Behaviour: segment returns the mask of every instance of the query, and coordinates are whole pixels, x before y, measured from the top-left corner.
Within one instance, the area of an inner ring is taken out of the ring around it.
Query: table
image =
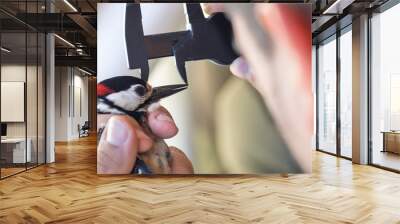
[[[400,132],[398,131],[384,131],[380,133],[383,133],[383,148],[382,152],[390,152],[398,154],[400,154]]]
[[[7,163],[13,163],[17,164],[22,163],[31,162],[31,150],[32,142],[30,138],[27,138],[25,143],[25,138],[4,138],[6,139],[1,139],[1,159],[5,159],[6,164]],[[26,142],[28,143],[25,152],[25,146]]]

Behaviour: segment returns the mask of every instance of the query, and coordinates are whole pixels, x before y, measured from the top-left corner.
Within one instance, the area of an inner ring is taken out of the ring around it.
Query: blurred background
[[[295,173],[301,171],[279,134],[263,101],[256,90],[247,82],[234,77],[230,72],[228,67],[217,65],[209,61],[186,62],[186,68],[189,81],[189,89],[162,101],[161,104],[170,111],[179,129],[178,135],[173,138],[166,140],[168,144],[181,148],[192,162],[196,173],[207,174],[234,173]],[[99,82],[110,77],[122,75],[131,75],[139,77],[139,70],[128,70],[124,39],[124,21],[125,3],[102,3],[97,6],[98,13],[97,22],[98,35],[97,50],[97,81]],[[186,22],[183,4],[178,3],[170,4],[157,4],[148,3],[141,4],[144,35],[186,30]],[[178,73],[173,56],[168,58],[157,59],[150,61],[150,84],[154,86],[169,84],[183,83]]]

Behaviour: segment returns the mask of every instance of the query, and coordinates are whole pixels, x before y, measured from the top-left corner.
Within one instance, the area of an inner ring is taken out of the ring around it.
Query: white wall
[[[80,73],[76,74],[77,70],[75,70],[73,86],[74,86],[71,98],[75,101],[70,104],[75,106],[72,109],[71,123],[70,127],[71,127],[69,135],[70,135],[70,139],[74,139],[79,137],[78,128],[78,123],[81,127],[83,125],[85,121],[88,121],[88,78],[80,75],[84,73]]]
[[[78,137],[78,124],[83,125],[88,119],[88,78],[83,76],[83,73],[74,68],[68,67],[56,67],[55,98],[55,130],[56,128],[55,137],[55,141],[67,141],[79,138]],[[80,113],[79,107],[80,105],[83,113]]]
[[[8,82],[6,81],[15,82],[24,82],[26,86],[26,108],[24,105],[21,112],[27,116],[25,121],[19,122],[6,122],[7,126],[7,138],[24,138],[25,134],[30,141],[32,160],[35,163],[37,158],[39,158],[39,164],[44,162],[44,150],[45,141],[44,136],[45,132],[44,127],[45,123],[44,116],[44,95],[45,91],[43,87],[44,85],[44,75],[42,72],[42,67],[30,66],[32,65],[25,66],[25,64],[3,64],[1,67],[1,81]],[[12,108],[0,108],[4,112],[13,113],[13,111],[6,111],[8,110],[12,110]],[[7,94],[2,91],[5,89],[1,89],[3,94]],[[21,94],[25,94],[23,90]],[[2,98],[7,96],[2,95]],[[37,153],[40,155],[37,157]]]
[[[56,67],[55,72],[55,114],[54,112],[55,120],[55,141],[67,141],[68,137],[68,130],[67,117],[69,116],[68,111],[69,106],[68,101],[69,100],[68,91],[69,82],[68,69],[67,67]]]
[[[1,65],[1,81],[11,81],[26,82],[25,78],[26,70],[29,74],[36,73],[36,67],[32,66],[19,65],[15,65],[9,64],[11,65]],[[7,133],[8,137],[25,137],[25,122],[7,122]],[[32,93],[28,91],[27,95],[28,99],[27,98],[28,104],[34,100],[31,98],[36,98],[36,88]],[[28,122],[29,122],[35,119],[36,122],[36,114],[32,114],[28,113]],[[7,110],[7,108],[1,108],[1,110]],[[32,125],[28,125],[28,128],[32,127]],[[28,129],[28,135],[30,133]],[[36,82],[33,84],[36,85]],[[36,108],[36,102],[35,105]],[[30,90],[32,89],[27,89]]]

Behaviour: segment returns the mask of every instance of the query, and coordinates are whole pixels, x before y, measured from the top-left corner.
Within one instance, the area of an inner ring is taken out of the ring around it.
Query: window
[[[313,151],[314,150],[315,150],[317,146],[316,143],[317,118],[316,113],[317,113],[316,104],[317,106],[316,99],[317,94],[316,85],[316,67],[317,69],[316,59],[317,55],[316,54],[316,47],[314,44],[312,47],[312,84],[313,102],[313,109],[314,117],[313,115],[314,121],[313,119],[314,129],[312,140]]]
[[[340,39],[340,123],[340,154],[345,157],[352,158],[352,38],[351,25],[349,27],[343,30]]]
[[[18,173],[45,163],[45,60],[46,56],[45,51],[45,35],[30,27],[18,22],[7,14],[0,12],[0,44],[1,48],[0,67],[0,83],[1,100],[0,110],[1,114],[0,119],[2,136],[0,147],[0,178],[4,178],[11,175]],[[1,1],[0,6],[18,6],[19,13],[34,13],[41,12],[44,1],[25,2]]]
[[[371,19],[371,99],[371,131],[372,145],[371,160],[373,164],[397,170],[400,170],[400,65],[399,61],[400,43],[400,31],[397,24],[400,20],[400,4],[399,4],[381,13],[373,15]]]
[[[318,50],[318,120],[318,149],[324,151],[332,153],[336,153],[336,40],[336,36],[333,36],[324,43],[320,44]]]

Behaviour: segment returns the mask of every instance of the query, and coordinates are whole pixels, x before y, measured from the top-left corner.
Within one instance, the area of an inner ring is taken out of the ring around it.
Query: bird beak
[[[146,104],[148,105],[149,104],[159,101],[159,100],[177,93],[187,88],[187,85],[185,84],[180,84],[176,85],[167,85],[163,86],[155,87],[152,89],[152,93],[145,103]]]

